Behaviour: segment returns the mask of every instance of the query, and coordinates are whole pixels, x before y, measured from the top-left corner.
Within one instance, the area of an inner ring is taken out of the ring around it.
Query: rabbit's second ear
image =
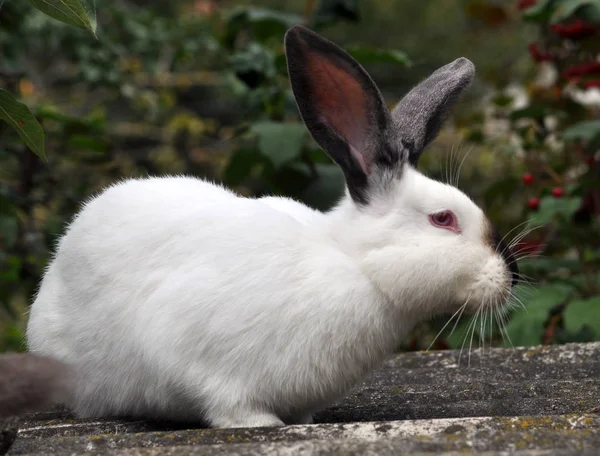
[[[335,44],[302,26],[296,26],[287,31],[285,43],[290,81],[301,116],[315,140],[343,170],[351,196],[356,202],[363,203],[367,202],[367,187],[370,175],[376,167],[396,165],[401,156],[386,142],[386,132],[390,123],[390,114],[377,87],[363,68],[348,54]]]
[[[415,167],[423,150],[437,135],[442,125],[461,94],[471,83],[475,74],[475,68],[472,62],[465,58],[460,58],[438,69],[426,79],[410,91],[398,104],[392,112],[394,127],[403,144],[408,150],[410,163]]]

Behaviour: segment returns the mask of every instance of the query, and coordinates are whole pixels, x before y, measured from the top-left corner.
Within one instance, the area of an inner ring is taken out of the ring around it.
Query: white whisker
[[[447,322],[437,334],[426,351],[429,351],[431,348],[435,343],[444,330],[451,322],[457,314],[461,313],[462,315],[462,312],[466,306],[468,301],[468,297],[467,300],[450,318]],[[458,318],[457,321],[458,323]]]
[[[468,338],[468,336],[471,326],[473,326],[476,322],[476,314],[471,317],[471,318],[467,327],[465,331],[464,339],[462,343],[460,353],[459,351],[458,365],[460,365],[460,361],[462,357],[462,353],[466,342]]]
[[[490,348],[492,347],[493,343],[493,317],[495,309],[495,307],[490,307],[489,311],[490,329]]]
[[[457,187],[458,189],[460,178],[460,174],[464,163],[467,158],[474,147],[474,145],[470,147],[470,148],[465,155],[461,161],[458,168],[455,183],[455,187]]]
[[[503,236],[500,241],[496,247],[496,253],[498,253],[497,250],[502,243],[510,234],[511,233],[517,229],[518,229],[523,225],[528,223],[528,221],[525,221],[519,224],[514,227]]]
[[[461,312],[457,318],[455,323],[450,333],[451,336],[454,332],[461,318],[463,313],[466,308],[466,304],[468,301],[471,295],[470,293],[469,296],[466,301],[465,305],[463,305]]]
[[[528,311],[525,305],[520,298],[513,294],[511,297],[512,298],[514,298],[521,308],[522,307],[525,311],[527,314],[528,312]]]
[[[511,346],[514,346],[506,329],[506,322],[502,315],[499,312],[495,315],[497,316],[498,326],[499,326],[503,341],[504,341],[505,344],[507,338]],[[506,339],[505,337],[506,334]]]
[[[470,367],[470,361],[472,348],[472,344],[475,330],[476,326],[477,319],[482,308],[481,305],[478,310],[477,310],[475,323],[472,328],[470,340],[468,358],[468,367]]]

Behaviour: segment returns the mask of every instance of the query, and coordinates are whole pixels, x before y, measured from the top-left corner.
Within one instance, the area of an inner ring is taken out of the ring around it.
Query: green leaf
[[[15,129],[25,144],[41,159],[46,160],[45,149],[45,137],[43,129],[26,105],[18,101],[14,97],[9,91],[0,88],[0,119],[4,120]]]
[[[0,269],[0,284],[7,284],[12,282],[15,283],[19,281],[19,274],[22,264],[22,259],[15,255],[10,255],[0,259],[0,265],[2,266]]]
[[[90,0],[86,1],[74,0],[28,0],[34,7],[51,17],[62,22],[79,27],[86,28],[96,37],[96,19],[95,15],[94,2]]]
[[[272,38],[276,38],[280,39],[287,30],[294,25],[302,23],[303,19],[301,16],[264,8],[250,7],[241,7],[235,9],[229,16],[227,24],[227,31],[226,36],[229,41],[235,40],[235,36],[244,28],[250,27],[253,32],[256,39],[262,42]]]
[[[548,112],[547,106],[530,106],[521,109],[513,110],[509,115],[510,120],[515,121],[523,118],[542,119],[547,116]]]
[[[593,141],[600,138],[600,120],[593,120],[579,123],[572,126],[563,131],[562,138],[565,140],[584,140]]]
[[[251,173],[257,166],[265,164],[266,159],[258,150],[252,149],[239,149],[232,154],[224,171],[223,175],[223,179],[226,184],[230,186],[236,186],[241,184]]]
[[[577,333],[585,326],[589,326],[594,332],[596,337],[600,337],[600,296],[585,300],[574,300],[569,303],[563,315],[566,329],[572,333]]]
[[[600,0],[562,0],[559,5],[554,11],[551,18],[551,23],[556,23],[564,20],[570,17],[579,9],[586,6],[600,12]]]
[[[519,261],[519,267],[523,269],[523,270],[532,271],[536,273],[547,273],[555,271],[562,268],[568,269],[573,272],[577,272],[581,267],[581,261],[575,260],[547,257],[538,257],[534,258],[527,258]]]
[[[253,7],[246,8],[240,8],[233,11],[229,17],[230,20],[242,20],[262,25],[266,22],[275,22],[287,28],[302,22],[302,17],[295,14],[283,13],[277,10]]]
[[[307,188],[303,193],[301,197],[303,202],[312,207],[324,211],[329,209],[340,200],[343,194],[345,186],[345,181],[342,173],[338,166],[331,164],[315,164],[318,177],[309,184]]]
[[[262,121],[252,125],[251,131],[257,135],[258,139],[258,147],[262,154],[270,159],[277,169],[284,164],[299,157],[301,151],[307,134],[306,127],[301,123],[284,123],[268,121]]]
[[[68,139],[67,144],[71,147],[76,149],[85,150],[98,154],[103,154],[107,151],[107,146],[106,142],[99,138],[94,137],[89,135],[79,134],[72,134]]]
[[[14,216],[0,214],[0,236],[3,241],[4,245],[8,247],[12,247],[16,241],[18,232],[18,225],[16,217]]]
[[[583,200],[579,197],[563,198],[557,198],[550,196],[548,196],[541,199],[539,210],[533,214],[529,222],[534,225],[544,225],[551,222],[557,218],[566,218],[570,217],[578,210]]]
[[[600,261],[600,248],[592,249],[594,248],[588,247],[584,249],[583,254],[583,262],[586,263],[597,261]]]
[[[514,315],[505,329],[507,335],[502,345],[506,347],[532,346],[539,345],[542,341],[542,336],[544,329],[544,324],[546,320],[546,317],[540,318],[541,317],[529,318],[524,311],[520,311],[519,313]]]
[[[586,20],[596,24],[600,23],[600,2],[596,1],[592,4],[588,4],[583,6],[580,10],[578,14]]]
[[[514,98],[514,97],[511,96],[506,94],[500,93],[492,98],[492,102],[496,105],[500,107],[505,107],[509,105],[513,102]]]
[[[297,200],[301,200],[303,193],[314,177],[308,164],[302,161],[295,161],[281,167],[273,174],[272,179],[276,193],[288,196]]]
[[[69,135],[77,133],[88,134],[95,132],[104,132],[105,127],[103,118],[91,116],[81,117],[72,117],[63,113],[56,111],[56,109],[47,105],[41,105],[36,111],[36,116],[43,120],[52,120],[62,124]]]
[[[358,0],[319,0],[318,6],[313,15],[313,22],[315,27],[322,27],[340,21],[350,21],[355,22],[359,20],[360,16],[358,8]]]
[[[412,64],[409,58],[404,52],[397,50],[387,50],[377,49],[365,46],[346,47],[347,52],[359,62],[364,65],[372,63],[395,63],[404,66],[409,66]]]
[[[523,19],[530,22],[546,22],[552,13],[553,0],[538,0],[536,4],[530,7],[523,11]]]
[[[0,189],[0,214],[11,215],[15,214],[15,207],[13,199],[9,195],[8,191],[4,190],[5,189]]]
[[[87,134],[73,134],[68,137],[67,143],[70,151],[71,150],[77,151],[76,157],[80,160],[89,163],[102,163],[106,162],[112,158],[110,154],[107,153],[108,149],[108,145],[105,139]]]
[[[254,89],[267,79],[273,79],[276,75],[275,58],[272,52],[268,49],[253,41],[245,48],[233,54],[229,60],[232,69],[241,80],[245,82],[248,87]]]
[[[565,284],[555,284],[535,289],[528,295],[528,289],[518,286],[515,292],[524,303],[525,309],[519,308],[513,315],[510,321],[505,328],[510,340],[506,339],[503,345],[508,346],[512,345],[517,346],[530,346],[539,344],[543,335],[544,325],[549,316],[550,312],[558,305],[565,301],[573,289]]]
[[[23,342],[24,336],[22,328],[17,324],[13,322],[9,322],[0,327],[0,352],[11,351],[15,352],[19,352],[23,351],[24,346]]]
[[[491,205],[495,200],[499,199],[502,201],[508,201],[516,191],[520,191],[519,185],[519,179],[513,176],[507,176],[506,178],[497,180],[491,183],[484,193],[484,199],[487,206]]]
[[[97,25],[96,8],[95,4],[97,0],[80,0],[87,14],[91,24],[92,28],[92,33],[96,36]]]

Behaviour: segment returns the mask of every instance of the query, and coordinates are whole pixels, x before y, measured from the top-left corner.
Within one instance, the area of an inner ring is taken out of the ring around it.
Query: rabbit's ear
[[[356,202],[363,203],[367,202],[367,187],[370,175],[376,167],[393,166],[400,160],[400,155],[386,143],[385,132],[390,124],[390,114],[376,85],[358,62],[338,46],[305,27],[295,26],[286,33],[285,44],[290,81],[301,116],[315,140],[343,170],[351,196]]]
[[[449,115],[459,96],[471,83],[475,74],[475,68],[472,62],[465,58],[460,58],[440,68],[409,92],[398,104],[392,112],[392,117],[397,135],[401,138],[403,145],[409,150],[409,162],[415,167],[423,150],[437,135],[443,123]]]
[[[0,419],[23,414],[28,412],[39,411],[66,400],[68,395],[71,390],[74,377],[70,369],[62,363],[53,359],[29,354],[11,354],[0,355]]]

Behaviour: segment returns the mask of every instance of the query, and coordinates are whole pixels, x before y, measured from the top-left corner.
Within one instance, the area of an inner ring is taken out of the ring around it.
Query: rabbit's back
[[[293,216],[258,199],[246,199],[214,186],[204,195],[202,189],[207,184],[200,182],[194,194],[195,182],[182,191],[169,180],[130,181],[112,188],[87,204],[68,229],[45,276],[31,312],[27,339],[32,352],[54,355],[77,368],[83,377],[72,406],[79,415],[88,416],[113,414],[150,415],[171,418],[198,418],[211,403],[211,398],[227,397],[227,401],[262,400],[263,395],[284,395],[282,387],[310,396],[297,401],[312,405],[319,400],[310,388],[311,376],[300,359],[321,355],[323,366],[312,361],[315,371],[334,367],[322,352],[325,337],[332,350],[342,349],[348,342],[332,343],[329,327],[323,332],[318,324],[332,314],[328,327],[340,317],[339,306],[347,306],[349,298],[358,302],[369,298],[370,284],[362,285],[360,272],[339,252],[326,242],[322,232],[312,229],[306,221],[310,215],[318,226],[319,213],[308,209],[304,215],[298,203],[292,203]],[[334,283],[352,278],[353,289],[323,288],[323,274]],[[331,374],[332,388],[340,388],[339,380]],[[328,390],[320,383],[319,395]],[[360,375],[365,366],[354,368]]]
[[[218,186],[194,178],[175,177],[124,181],[109,188],[86,203],[58,244],[56,253],[47,270],[31,309],[27,333],[29,349],[36,353],[53,355],[71,364],[83,374],[78,396],[73,406],[80,415],[96,415],[120,413],[117,404],[121,404],[124,413],[144,412],[145,394],[152,394],[176,404],[178,398],[166,396],[159,386],[138,388],[121,378],[121,373],[129,374],[134,379],[147,378],[152,385],[153,371],[148,370],[142,347],[149,330],[139,316],[151,313],[148,305],[154,293],[158,292],[160,280],[177,273],[177,269],[189,263],[193,247],[185,239],[193,229],[209,231],[211,207],[238,199],[234,194]],[[194,224],[194,217],[203,217],[207,221],[200,226]],[[122,388],[109,388],[120,381]],[[171,304],[166,302],[163,311]],[[193,236],[202,236],[196,231]]]

